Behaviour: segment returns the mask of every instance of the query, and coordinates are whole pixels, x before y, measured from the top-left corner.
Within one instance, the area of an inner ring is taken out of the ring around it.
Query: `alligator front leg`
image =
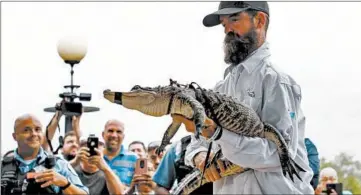
[[[170,142],[170,141],[176,133],[181,125],[182,124],[174,120],[173,121],[168,127],[162,139],[161,145],[157,148],[156,153],[157,155],[161,155],[159,154],[164,151],[164,149]]]
[[[185,103],[189,105],[191,108],[193,112],[193,118],[192,116],[195,126],[195,138],[198,139],[201,134],[202,131],[205,126],[205,121],[207,117],[203,105],[193,97],[188,95],[183,95],[179,97],[182,98]]]

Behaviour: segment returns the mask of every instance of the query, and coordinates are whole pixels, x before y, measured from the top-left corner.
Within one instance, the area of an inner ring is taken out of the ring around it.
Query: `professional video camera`
[[[82,103],[78,102],[74,102],[74,99],[79,98],[80,101],[90,101],[91,99],[91,94],[89,93],[80,93],[79,97],[76,93],[74,93],[65,92],[58,95],[62,98],[63,98],[63,100],[60,104],[60,105],[55,106],[56,110],[61,111],[63,115],[68,116],[77,116],[81,115],[83,111],[83,107]]]

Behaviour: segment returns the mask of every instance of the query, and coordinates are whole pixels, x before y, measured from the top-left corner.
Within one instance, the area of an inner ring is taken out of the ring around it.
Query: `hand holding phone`
[[[322,192],[327,194],[328,194],[328,195],[332,193],[332,189],[333,190],[339,195],[342,195],[343,188],[343,184],[341,183],[329,183],[331,184],[326,184],[326,190]]]
[[[144,174],[146,174],[148,171],[148,162],[146,158],[139,158],[138,160],[137,158],[135,170],[135,174],[139,175]]]
[[[87,145],[88,149],[89,147],[89,152],[90,156],[92,156],[97,155],[96,151],[93,149],[98,148],[98,140],[99,142],[98,136],[97,138],[94,134],[90,134],[89,138],[88,136]]]

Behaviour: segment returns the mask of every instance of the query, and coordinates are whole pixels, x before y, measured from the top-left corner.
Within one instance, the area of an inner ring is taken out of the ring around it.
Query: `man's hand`
[[[336,191],[333,189],[331,189],[331,191],[330,195],[338,195]]]
[[[103,155],[101,151],[97,148],[95,148],[95,153],[96,151],[97,155],[91,156],[89,158],[89,163],[94,165],[99,168],[99,169],[103,171],[107,169],[109,169],[109,167],[105,161],[103,157]]]
[[[148,174],[144,174],[140,175],[134,174],[132,182],[130,188],[134,188],[132,187],[137,186],[138,192],[139,190],[141,194],[145,193],[149,193],[153,191],[155,189],[156,185],[155,181],[154,183],[153,181],[150,175],[150,174],[146,173]]]
[[[214,164],[212,164],[207,168],[205,169],[204,176],[207,180],[213,182],[220,179],[221,177]],[[205,161],[206,156],[207,152],[199,152],[194,158],[194,163],[198,169],[202,172],[204,167]],[[210,159],[212,159],[213,155],[211,152],[209,160]]]
[[[68,182],[68,180],[63,176],[56,172],[52,169],[47,169],[40,173],[39,172],[35,178],[35,181],[38,182],[46,182],[40,186],[43,188],[48,187],[48,186],[53,185],[60,187],[61,187],[65,186]]]
[[[81,147],[78,151],[76,155],[75,160],[78,164],[79,161],[88,161],[90,156],[89,152],[89,148],[87,147]]]
[[[324,193],[323,191],[327,189],[326,184],[326,182],[321,182],[323,183],[318,184],[317,188],[315,190],[315,195],[320,195]],[[330,195],[338,195],[336,191],[333,189],[331,189],[331,191]]]
[[[193,121],[188,119],[181,115],[173,114],[171,116],[175,122],[182,123],[184,124],[187,131],[193,133],[195,133],[195,128],[196,130],[195,124]],[[207,127],[202,130],[201,135],[206,138],[211,138],[214,133],[217,126],[213,120],[207,117],[204,123],[204,126]]]

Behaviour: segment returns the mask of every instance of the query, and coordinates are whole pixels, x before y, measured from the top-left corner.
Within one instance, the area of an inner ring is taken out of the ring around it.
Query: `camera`
[[[343,184],[341,183],[333,183],[329,184],[326,184],[326,190],[322,191],[323,193],[330,194],[332,193],[332,189],[335,190],[336,193],[340,195],[341,193],[342,195],[343,188]]]
[[[90,101],[91,99],[91,94],[87,93],[80,93],[80,95],[79,96],[74,93],[62,93],[58,95],[64,100],[61,104],[56,106],[56,110],[61,111],[64,115],[69,116],[78,116],[82,114],[83,106],[80,102],[67,101],[69,100],[67,99],[73,100],[78,97],[80,101]]]
[[[97,154],[95,150],[95,148],[98,148],[98,144],[99,140],[98,137],[97,138],[94,134],[90,134],[87,140],[87,147],[89,148],[89,152],[90,156],[98,155]]]
[[[82,111],[82,107],[83,107],[81,103],[77,102],[62,102],[60,106],[56,106],[56,110],[61,111],[64,115],[69,116],[77,116],[81,115]]]

